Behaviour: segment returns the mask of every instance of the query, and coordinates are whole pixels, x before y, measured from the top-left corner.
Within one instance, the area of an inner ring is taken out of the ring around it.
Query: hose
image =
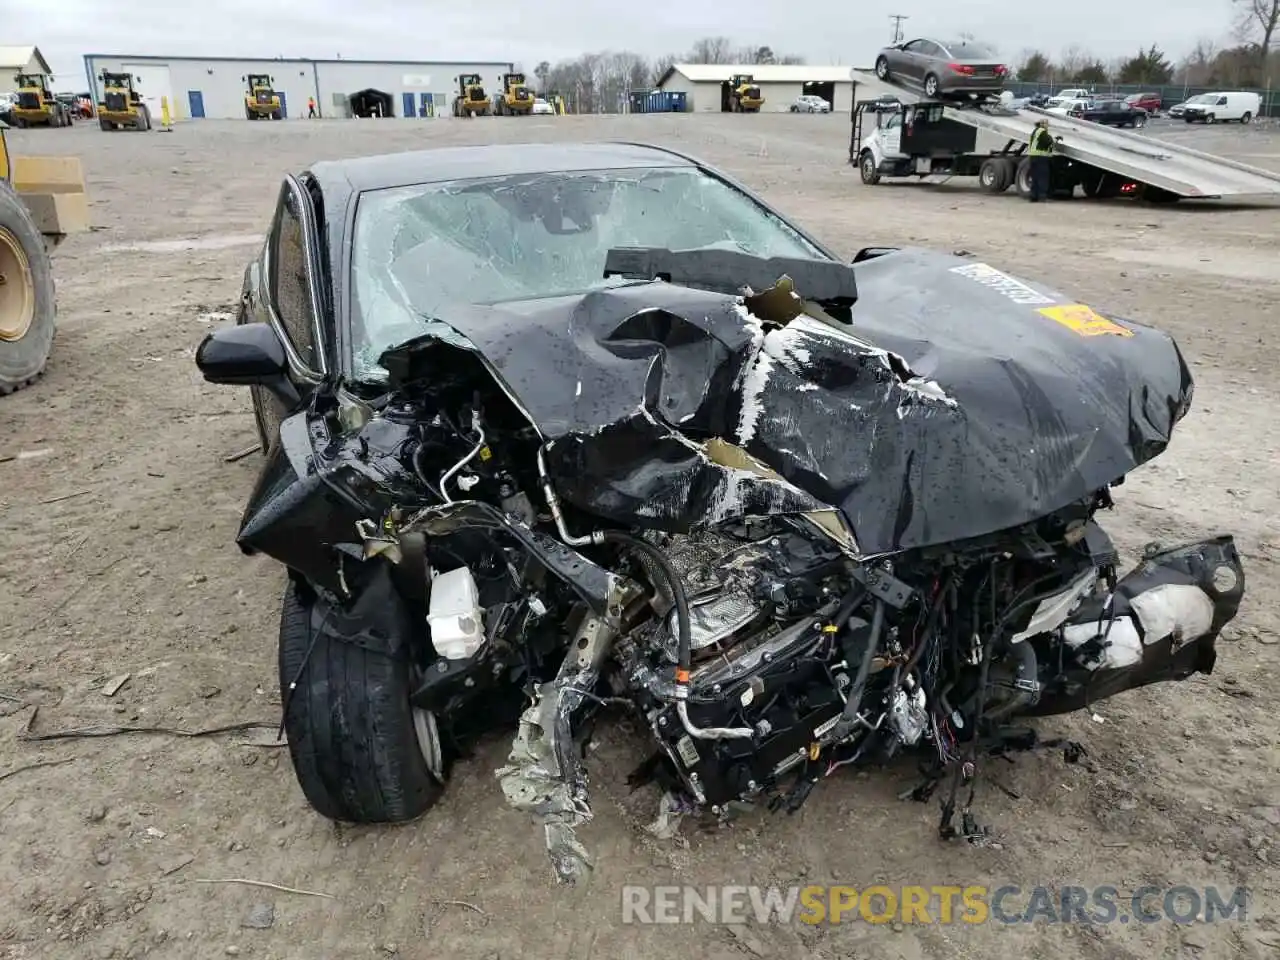
[[[692,660],[690,607],[686,592],[677,572],[661,549],[646,540],[620,531],[606,530],[600,534],[601,540],[632,548],[647,555],[660,570],[670,589],[676,610],[678,629],[677,682],[687,682]]]
[[[870,634],[866,649],[840,719],[834,731],[834,737],[837,741],[848,735],[856,721],[870,671],[883,629],[885,616],[884,601],[877,597],[874,608]]]

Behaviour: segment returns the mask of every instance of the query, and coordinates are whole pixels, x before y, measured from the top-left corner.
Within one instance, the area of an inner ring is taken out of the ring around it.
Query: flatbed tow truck
[[[1037,120],[1048,118],[1057,143],[1051,167],[1050,195],[1062,198],[1073,196],[1078,185],[1086,196],[1099,198],[1131,196],[1160,204],[1184,199],[1265,198],[1280,200],[1280,174],[1166,141],[1055,114],[1030,106],[1014,109],[1001,103],[930,100],[901,85],[891,83],[901,104],[897,110],[885,110],[883,97],[855,103],[848,161],[858,167],[863,183],[870,185],[888,177],[976,177],[983,188],[999,194],[1012,186],[1023,196],[1030,191],[1029,159],[1025,150]],[[979,133],[1006,140],[1002,148],[981,152],[976,147]],[[853,79],[873,87],[887,84],[870,74],[859,77],[857,70]]]

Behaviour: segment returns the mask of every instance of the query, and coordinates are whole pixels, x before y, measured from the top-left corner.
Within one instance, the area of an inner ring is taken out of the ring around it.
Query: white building
[[[35,46],[0,46],[0,93],[13,93],[16,89],[15,76],[20,73],[25,74],[42,74],[51,78],[52,74],[49,65]]]
[[[794,100],[803,94],[817,95],[832,103],[832,113],[851,114],[853,107],[854,86],[850,66],[734,65],[676,64],[669,68],[659,81],[658,88],[665,91],[685,92],[688,112],[729,112],[730,79],[736,75],[750,75],[760,87],[764,102],[760,110],[770,112],[787,112]]]
[[[167,98],[173,119],[245,119],[246,76],[253,74],[270,76],[287,118],[306,117],[308,99],[314,97],[321,117],[352,116],[353,104],[378,102],[383,116],[416,117],[447,114],[461,74],[479,74],[487,92],[492,94],[502,88],[501,75],[514,71],[511,63],[281,59],[268,60],[87,54],[84,59],[87,79],[96,101],[103,95],[99,76],[103,70],[134,74],[136,88],[149,106],[155,123],[161,116],[161,97]]]

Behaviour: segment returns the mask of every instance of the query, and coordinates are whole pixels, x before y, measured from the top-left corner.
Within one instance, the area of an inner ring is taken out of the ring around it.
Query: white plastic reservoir
[[[474,656],[484,643],[484,629],[476,582],[469,569],[464,566],[438,575],[432,579],[429,607],[427,618],[431,642],[438,655],[448,659],[464,659]]]

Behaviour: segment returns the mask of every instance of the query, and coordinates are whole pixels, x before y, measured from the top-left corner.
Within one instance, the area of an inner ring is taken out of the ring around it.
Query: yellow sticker
[[[1038,312],[1072,330],[1081,336],[1115,335],[1125,337],[1132,337],[1135,333],[1097,313],[1089,306],[1082,304],[1067,304],[1040,308]]]
[[[492,458],[492,453],[489,447],[485,446],[480,451],[479,456],[482,461],[487,461]]]

